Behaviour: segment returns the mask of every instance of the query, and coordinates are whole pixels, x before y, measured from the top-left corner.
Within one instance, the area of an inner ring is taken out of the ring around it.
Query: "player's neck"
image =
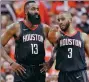
[[[71,35],[76,33],[76,32],[75,28],[71,25],[70,26],[65,32],[65,34]]]
[[[28,25],[28,27],[32,28],[36,28],[37,26],[36,25],[32,25],[32,23],[30,21],[26,20],[25,21],[26,25]]]
[[[32,27],[32,26],[31,22],[25,19],[24,21],[27,26],[28,24],[28,27]]]

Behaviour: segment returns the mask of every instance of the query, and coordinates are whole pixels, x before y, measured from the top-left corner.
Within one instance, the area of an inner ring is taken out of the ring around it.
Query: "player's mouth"
[[[60,25],[60,26],[63,30],[65,27],[65,25]]]

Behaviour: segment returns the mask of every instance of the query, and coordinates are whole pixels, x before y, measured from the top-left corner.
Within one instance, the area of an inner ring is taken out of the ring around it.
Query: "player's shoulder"
[[[83,40],[85,41],[88,37],[89,38],[87,34],[83,32],[80,32]]]
[[[44,34],[47,39],[47,37],[48,33],[50,29],[49,25],[42,23],[43,29]]]
[[[14,30],[19,28],[20,26],[20,22],[17,22],[13,23],[7,26],[7,30]]]
[[[17,22],[13,23],[7,26],[6,29],[6,33],[10,34],[15,35],[17,36],[20,32],[20,22]]]
[[[43,27],[44,28],[49,29],[51,27],[49,25],[42,23]]]
[[[83,37],[89,36],[85,33],[83,32],[80,32]]]

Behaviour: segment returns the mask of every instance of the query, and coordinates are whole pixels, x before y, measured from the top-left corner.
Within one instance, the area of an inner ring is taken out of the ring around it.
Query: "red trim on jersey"
[[[70,34],[63,32],[62,33],[70,37],[71,37],[77,34],[77,31],[76,31],[72,34]]]
[[[27,24],[29,23],[25,20],[21,21],[31,30],[36,30],[38,27],[38,25],[34,25],[34,28],[31,27],[31,24]]]
[[[76,27],[76,30],[82,32],[82,30],[81,29]]]

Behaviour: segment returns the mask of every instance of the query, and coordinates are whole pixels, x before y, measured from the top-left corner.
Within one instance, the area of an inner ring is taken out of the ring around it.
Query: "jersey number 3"
[[[38,44],[31,44],[32,52],[32,54],[38,54]]]
[[[68,58],[72,58],[72,48],[68,48],[68,53],[69,51]]]

